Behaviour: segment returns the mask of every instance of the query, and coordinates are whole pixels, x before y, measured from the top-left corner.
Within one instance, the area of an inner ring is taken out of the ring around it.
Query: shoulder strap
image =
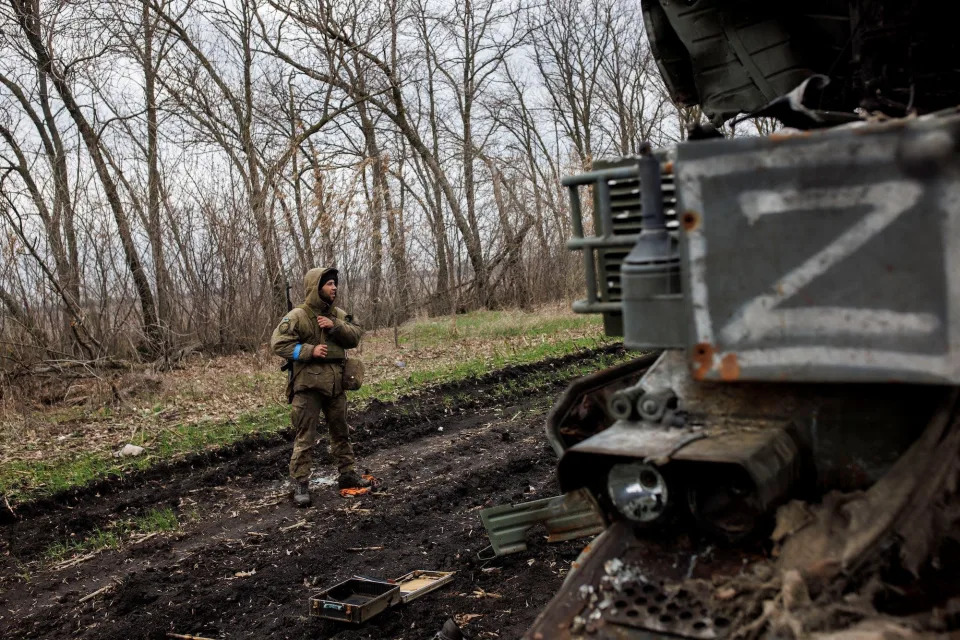
[[[286,317],[291,319],[296,324],[297,322],[304,321],[309,325],[313,314],[305,305],[299,305],[288,311]]]
[[[292,313],[298,310],[302,311],[309,319],[313,315],[312,312],[306,304],[300,304],[293,308],[289,313],[293,314]]]

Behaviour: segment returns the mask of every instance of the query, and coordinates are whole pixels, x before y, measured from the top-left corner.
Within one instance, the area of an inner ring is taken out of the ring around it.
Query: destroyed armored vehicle
[[[567,178],[575,236],[568,246],[582,252],[588,297],[574,305],[577,312],[603,314],[606,332],[637,352],[637,359],[576,381],[560,398],[549,418],[548,437],[558,455],[561,490],[587,490],[604,514],[608,527],[584,550],[560,591],[530,629],[527,638],[796,637],[816,632],[943,631],[960,627],[960,599],[957,488],[960,442],[956,403],[960,374],[960,66],[957,40],[938,3],[880,1],[781,3],[723,0],[642,0],[646,32],[666,86],[678,104],[699,107],[715,126],[744,115],[777,118],[787,129],[766,137],[727,138],[704,126],[676,147],[595,165],[591,172]]]

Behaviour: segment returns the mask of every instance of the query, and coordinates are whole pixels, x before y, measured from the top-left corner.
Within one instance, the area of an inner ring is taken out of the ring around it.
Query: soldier
[[[355,461],[346,420],[346,397],[343,387],[343,374],[345,351],[358,345],[363,331],[344,310],[335,306],[339,272],[332,268],[313,268],[304,277],[305,302],[294,308],[283,318],[271,336],[271,348],[276,355],[292,361],[293,370],[288,393],[292,393],[292,423],[297,433],[288,471],[295,482],[294,501],[297,506],[310,506],[309,481],[311,470],[312,450],[316,441],[319,415],[322,409],[328,427],[330,451],[339,472],[338,484],[340,488],[356,488],[370,486],[355,470]]]

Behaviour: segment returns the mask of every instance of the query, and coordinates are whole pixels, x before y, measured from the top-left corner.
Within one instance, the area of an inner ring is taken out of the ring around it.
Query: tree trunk
[[[251,212],[255,222],[258,239],[262,249],[266,275],[271,289],[273,305],[273,315],[277,317],[283,316],[287,312],[285,280],[282,270],[280,254],[275,241],[275,226],[272,219],[268,214],[267,199],[268,191],[271,185],[266,181],[261,180],[258,153],[253,140],[253,73],[252,27],[249,9],[245,2],[243,13],[242,37],[243,57],[243,111],[241,115],[240,130],[241,145],[247,165],[247,175],[249,183]]]
[[[361,102],[357,106],[364,138],[367,155],[371,163],[373,222],[376,226],[373,237],[378,243],[376,257],[381,256],[380,223],[386,219],[391,261],[397,280],[397,299],[393,307],[401,309],[401,315],[405,314],[409,306],[409,287],[410,279],[405,248],[397,222],[397,215],[387,177],[388,168],[387,161],[379,146],[374,125],[365,103]]]
[[[19,24],[37,57],[37,67],[51,79],[67,110],[77,127],[85,146],[89,153],[113,214],[127,266],[131,272],[141,308],[143,326],[147,341],[145,347],[149,353],[156,353],[161,342],[154,298],[148,279],[137,252],[127,217],[120,200],[118,188],[109,170],[101,152],[99,137],[83,113],[73,95],[72,90],[59,70],[55,68],[53,59],[44,42],[39,19],[39,5],[37,0],[11,0],[17,12]]]
[[[383,273],[382,208],[378,203],[377,188],[375,184],[370,189],[366,178],[368,166],[364,166],[363,175],[364,196],[366,203],[366,208],[369,213],[369,225],[362,225],[369,230],[370,251],[369,264],[370,271],[368,293],[372,307],[369,320],[373,326],[379,325],[382,319],[381,314],[384,301],[382,299],[383,291]]]
[[[304,273],[311,268],[316,266],[312,244],[310,240],[309,228],[306,222],[303,199],[301,180],[300,155],[299,147],[291,156],[291,166],[293,182],[295,209],[295,214],[298,227],[297,231],[301,234],[302,242],[302,251],[300,255],[301,267]],[[294,102],[294,91],[291,83],[289,89],[290,139],[290,143],[294,144],[298,136],[299,124]]]
[[[160,208],[161,204],[156,93],[156,69],[154,64],[153,43],[154,26],[149,9],[149,0],[142,0],[142,26],[144,39],[143,58],[147,128],[147,233],[151,246],[155,275],[157,318],[162,337],[161,349],[165,350],[172,346],[171,315],[171,306],[168,297],[173,294],[164,253]]]

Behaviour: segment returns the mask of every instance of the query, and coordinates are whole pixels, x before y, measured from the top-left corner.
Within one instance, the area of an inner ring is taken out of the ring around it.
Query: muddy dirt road
[[[518,638],[558,586],[585,541],[532,547],[528,552],[484,562],[475,554],[488,544],[478,514],[482,507],[555,495],[554,456],[544,437],[544,415],[569,379],[611,358],[612,349],[492,373],[480,380],[433,389],[391,405],[376,405],[351,419],[361,464],[381,477],[386,487],[382,494],[345,500],[330,486],[314,490],[314,507],[300,511],[290,504],[284,477],[290,444],[285,438],[251,439],[228,449],[93,487],[73,495],[19,508],[16,521],[8,515],[0,531],[0,638],[164,638],[168,632],[218,638],[429,639],[448,616],[456,616],[473,638]],[[456,570],[454,583],[356,627],[307,617],[307,602],[312,591],[356,574],[392,578],[414,569]],[[178,531],[128,540],[118,549],[104,551],[71,566],[55,568],[41,562],[44,552],[59,541],[82,538],[114,521],[169,505],[182,523]],[[317,473],[330,473],[324,458]]]

